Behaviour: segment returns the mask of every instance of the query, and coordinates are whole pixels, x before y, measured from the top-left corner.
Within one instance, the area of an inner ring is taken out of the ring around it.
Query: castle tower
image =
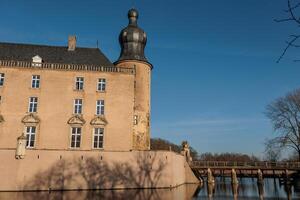
[[[119,67],[123,67],[130,68],[134,67],[136,71],[135,78],[135,83],[134,92],[135,96],[134,100],[133,131],[133,146],[133,150],[150,150],[150,101],[151,79],[151,75],[152,65],[148,61],[144,54],[144,49],[146,45],[147,40],[146,33],[142,29],[138,27],[137,23],[138,17],[138,11],[135,9],[130,9],[128,13],[129,22],[128,26],[124,28],[121,32],[119,36],[119,40],[121,48],[121,53],[119,58],[114,64]]]

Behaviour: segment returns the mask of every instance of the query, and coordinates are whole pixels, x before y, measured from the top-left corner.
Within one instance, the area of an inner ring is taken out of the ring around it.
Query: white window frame
[[[82,114],[83,100],[81,99],[75,99],[74,102],[74,114]]]
[[[38,97],[29,97],[29,103],[28,112],[31,113],[36,113],[37,111],[38,101]]]
[[[105,104],[104,100],[97,100],[96,103],[96,115],[104,115],[105,108]]]
[[[4,73],[0,73],[0,87],[4,85],[5,78],[5,74]]]
[[[98,80],[97,91],[104,92],[106,89],[106,79],[104,78],[99,78]]]
[[[103,127],[97,127],[93,128],[93,139],[92,148],[95,149],[103,149],[104,147],[104,131],[105,131]],[[102,137],[102,140],[99,139]],[[96,146],[95,147],[95,142],[96,142]],[[97,137],[97,140],[96,138],[94,137]],[[102,146],[99,145],[102,144]],[[96,141],[94,140],[96,139]]]
[[[35,147],[36,135],[36,126],[27,126],[26,129],[26,148],[33,148]]]
[[[75,149],[77,149],[81,147],[82,133],[82,127],[71,127],[71,131],[70,144],[70,148]],[[77,146],[78,142],[78,138],[77,138],[79,135],[79,146]],[[74,137],[74,143],[73,140],[73,135]],[[80,128],[80,132],[78,131]],[[75,130],[74,132],[73,134],[73,130]],[[74,144],[74,146],[71,145]]]
[[[75,85],[75,89],[79,91],[83,90],[84,88],[84,77],[76,77]]]
[[[33,88],[40,88],[40,75],[32,75],[32,79],[31,86]]]

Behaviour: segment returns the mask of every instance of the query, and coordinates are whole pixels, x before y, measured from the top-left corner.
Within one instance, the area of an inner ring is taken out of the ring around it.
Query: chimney
[[[75,51],[76,45],[76,36],[72,35],[71,34],[68,38],[68,51]]]

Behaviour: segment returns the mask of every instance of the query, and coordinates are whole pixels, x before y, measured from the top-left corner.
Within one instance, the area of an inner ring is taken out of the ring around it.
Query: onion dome
[[[147,39],[146,34],[142,29],[138,27],[137,23],[138,15],[138,11],[135,9],[130,9],[128,12],[128,16],[129,22],[128,26],[124,28],[121,32],[119,36],[119,42],[121,47],[121,51],[119,59],[118,58],[117,63],[124,60],[137,60],[146,62],[150,64],[144,54],[144,49],[146,45]]]

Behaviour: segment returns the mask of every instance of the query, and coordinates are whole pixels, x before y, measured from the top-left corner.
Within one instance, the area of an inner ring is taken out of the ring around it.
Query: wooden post
[[[238,184],[237,174],[236,173],[235,169],[232,169],[231,174],[231,180],[232,184]]]
[[[215,182],[212,172],[210,168],[208,168],[207,171],[207,180],[208,184],[214,184]]]
[[[235,200],[237,200],[238,194],[238,184],[232,183],[232,191],[234,199]]]
[[[231,175],[232,191],[234,199],[237,199],[238,193],[238,181],[236,171],[234,168],[231,170]]]
[[[208,183],[207,186],[207,192],[209,199],[212,199],[214,193],[214,189],[215,185],[214,183]]]
[[[258,168],[257,175],[257,182],[261,184],[263,184],[263,174],[261,170],[259,169]]]
[[[259,199],[262,200],[264,199],[264,187],[263,183],[259,182],[257,182],[259,197]]]

